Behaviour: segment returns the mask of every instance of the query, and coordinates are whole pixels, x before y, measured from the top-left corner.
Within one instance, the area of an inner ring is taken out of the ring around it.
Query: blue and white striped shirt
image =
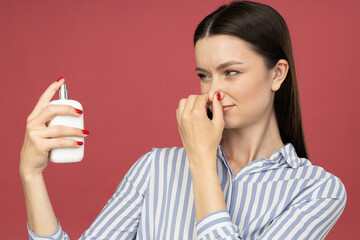
[[[185,150],[179,147],[167,148],[155,148],[140,157],[126,174],[113,195],[88,230],[84,232],[80,238],[84,240],[97,239],[167,239],[288,239],[324,239],[326,235],[339,218],[344,209],[347,197],[345,187],[339,178],[327,172],[321,167],[312,165],[308,159],[298,157],[292,144],[288,142],[284,147],[272,153],[270,159],[260,158],[251,162],[234,175],[220,144],[217,151],[217,173],[228,211],[219,211],[209,214],[196,223],[192,181],[189,164]],[[30,239],[69,239],[58,222],[58,230],[51,236],[47,238],[34,234],[28,226],[28,230]]]

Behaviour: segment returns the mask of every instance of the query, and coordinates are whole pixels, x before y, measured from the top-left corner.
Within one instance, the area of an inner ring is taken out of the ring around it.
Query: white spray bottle
[[[61,137],[67,139],[72,139],[83,142],[83,145],[78,148],[55,148],[50,151],[49,156],[49,160],[55,163],[62,163],[79,162],[84,158],[84,137],[77,137]],[[62,125],[72,127],[76,127],[84,130],[84,123],[83,112],[81,116],[77,117],[66,115],[58,115],[48,123],[48,126],[58,125]],[[66,84],[63,84],[59,90],[59,100],[54,100],[48,103],[51,104],[66,105],[70,105],[78,109],[83,110],[82,105],[77,101],[68,99],[68,93],[66,88]]]

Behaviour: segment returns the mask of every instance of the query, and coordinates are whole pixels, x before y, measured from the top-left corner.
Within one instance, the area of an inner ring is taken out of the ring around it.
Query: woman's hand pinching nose
[[[207,116],[206,107],[209,103],[207,101],[208,97],[207,93],[202,95],[191,95],[186,99],[181,99],[179,102],[179,106],[176,112],[179,132],[185,149],[188,155],[190,163],[190,167],[193,169],[206,169],[216,170],[216,152],[221,139],[222,133],[224,128],[223,109],[221,104],[215,94],[212,102],[213,108],[213,118],[211,121]]]

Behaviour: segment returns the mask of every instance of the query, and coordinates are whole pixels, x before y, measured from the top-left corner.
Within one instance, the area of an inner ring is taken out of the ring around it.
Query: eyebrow
[[[227,67],[231,65],[241,64],[245,64],[243,62],[235,61],[229,61],[224,63],[223,63],[219,65],[218,66],[216,69],[216,70],[220,70]],[[202,68],[198,67],[197,68],[196,66],[195,71],[199,71],[208,72]]]

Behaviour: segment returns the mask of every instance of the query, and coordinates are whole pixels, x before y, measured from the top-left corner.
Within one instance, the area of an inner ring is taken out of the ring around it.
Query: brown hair
[[[297,153],[298,157],[308,158],[302,126],[302,120],[299,95],[291,42],[290,35],[286,23],[280,14],[270,6],[260,3],[248,1],[234,1],[230,3],[220,6],[217,10],[205,17],[197,27],[194,36],[194,47],[199,39],[209,36],[219,34],[229,35],[237,37],[249,43],[252,49],[263,57],[265,62],[266,67],[270,70],[275,66],[279,59],[286,59],[289,65],[289,70],[287,75],[279,90],[275,91],[274,106],[277,122],[279,126],[281,138],[284,143],[292,143]]]

